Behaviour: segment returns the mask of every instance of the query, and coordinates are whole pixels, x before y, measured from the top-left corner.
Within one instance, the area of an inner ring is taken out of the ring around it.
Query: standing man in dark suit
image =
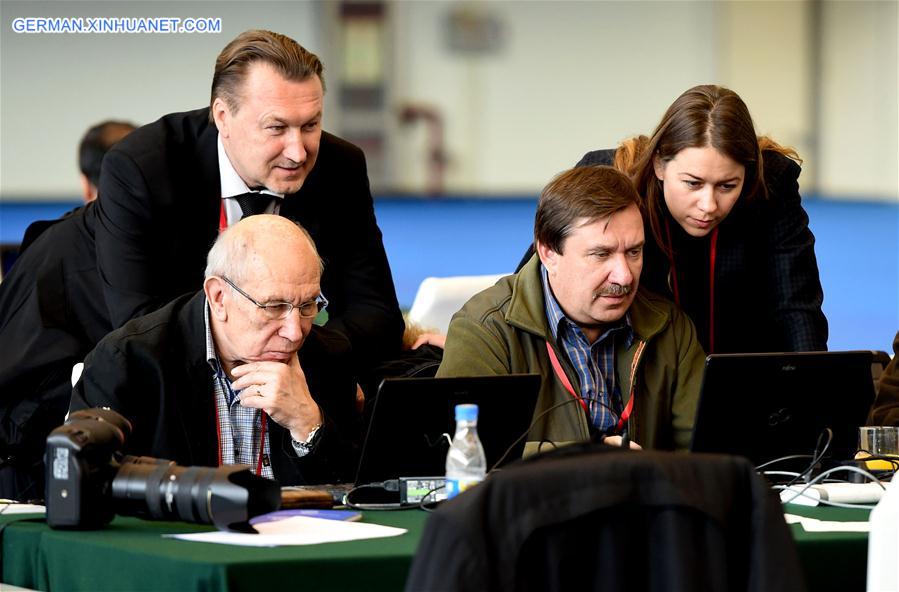
[[[216,62],[209,108],[167,115],[135,132],[106,156],[100,182],[99,221],[96,233],[97,263],[112,324],[117,326],[203,284],[204,256],[220,230],[239,220],[246,213],[275,213],[298,221],[310,232],[326,265],[321,288],[331,303],[327,326],[345,335],[351,343],[356,369],[363,373],[399,352],[404,327],[380,231],[376,224],[364,157],[360,149],[322,130],[324,81],[321,61],[290,38],[267,30],[245,31],[225,47]]]
[[[277,479],[282,485],[333,482],[352,478],[359,425],[354,406],[355,381],[345,367],[349,345],[344,336],[312,324],[313,319],[327,304],[319,285],[323,265],[308,234],[292,222],[280,216],[260,215],[244,219],[221,234],[209,253],[202,291],[177,298],[159,310],[133,320],[107,335],[86,358],[84,371],[73,392],[71,408],[110,407],[128,418],[134,428],[124,448],[128,454],[162,457],[186,465],[248,464],[258,475]]]

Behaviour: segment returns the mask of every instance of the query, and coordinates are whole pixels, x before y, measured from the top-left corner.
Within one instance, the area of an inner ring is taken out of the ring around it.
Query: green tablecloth
[[[862,591],[866,589],[867,557],[867,545],[868,535],[864,532],[806,532],[798,523],[791,526],[801,562],[804,568],[808,590],[816,592],[831,590],[843,592]],[[806,507],[789,504],[784,507],[785,513],[798,515],[830,521],[867,521],[870,513],[868,510],[838,508],[834,507]]]
[[[139,590],[192,591],[279,590],[288,585],[304,590],[402,590],[414,554],[428,514],[417,509],[399,512],[365,512],[362,521],[409,529],[406,534],[395,537],[342,543],[272,548],[239,547],[167,539],[160,535],[210,530],[203,526],[169,522],[152,522],[118,516],[108,528],[96,531],[54,531],[41,519],[23,520],[24,516],[0,516],[0,523],[11,522],[2,534],[2,582],[42,590]]]
[[[42,590],[150,590],[214,592],[295,588],[305,590],[401,590],[428,514],[417,509],[398,512],[364,512],[363,521],[405,528],[410,532],[398,537],[308,546],[268,548],[239,547],[165,539],[159,535],[210,530],[202,526],[117,517],[107,529],[96,531],[53,531],[40,519],[0,515],[0,524],[9,523],[2,535],[2,582]],[[791,526],[811,591],[835,590],[846,591],[864,590],[867,558],[867,533],[810,533],[795,525]],[[785,511],[824,520],[859,521],[868,519],[868,511],[787,506]]]

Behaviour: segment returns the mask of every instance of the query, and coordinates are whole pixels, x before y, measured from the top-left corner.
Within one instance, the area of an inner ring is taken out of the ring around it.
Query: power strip
[[[419,504],[427,497],[427,502],[433,502],[446,500],[445,477],[441,476],[435,476],[433,477],[399,477],[399,484],[400,502],[402,505],[411,504]]]

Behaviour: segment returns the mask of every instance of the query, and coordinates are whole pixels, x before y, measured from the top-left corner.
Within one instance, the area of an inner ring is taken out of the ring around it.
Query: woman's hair
[[[678,97],[667,110],[651,137],[639,136],[623,141],[615,154],[614,166],[631,177],[643,202],[643,209],[658,244],[665,245],[661,237],[661,218],[665,211],[663,189],[654,171],[654,158],[658,157],[663,163],[670,161],[683,149],[710,146],[745,167],[745,175],[741,198],[746,199],[767,198],[764,176],[762,152],[771,149],[799,162],[798,154],[793,149],[781,146],[768,137],[757,137],[749,111],[742,99],[732,90],[717,85],[702,85],[691,88]]]

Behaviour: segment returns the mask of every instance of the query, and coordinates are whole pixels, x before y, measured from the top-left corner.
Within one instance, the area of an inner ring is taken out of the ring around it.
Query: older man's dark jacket
[[[204,318],[205,296],[202,291],[194,295],[184,295],[157,311],[129,322],[103,339],[86,359],[82,378],[74,388],[71,405],[72,410],[94,407],[110,407],[130,420],[134,429],[124,448],[127,453],[170,459],[182,465],[217,466],[219,449],[213,383],[214,372],[207,361]],[[294,452],[289,431],[272,421],[268,422],[272,466],[275,477],[282,485],[351,481],[355,465],[359,426],[355,406],[355,380],[349,368],[348,345],[344,336],[320,327],[313,327],[298,355],[312,396],[320,406],[326,421],[314,452],[299,459]]]

